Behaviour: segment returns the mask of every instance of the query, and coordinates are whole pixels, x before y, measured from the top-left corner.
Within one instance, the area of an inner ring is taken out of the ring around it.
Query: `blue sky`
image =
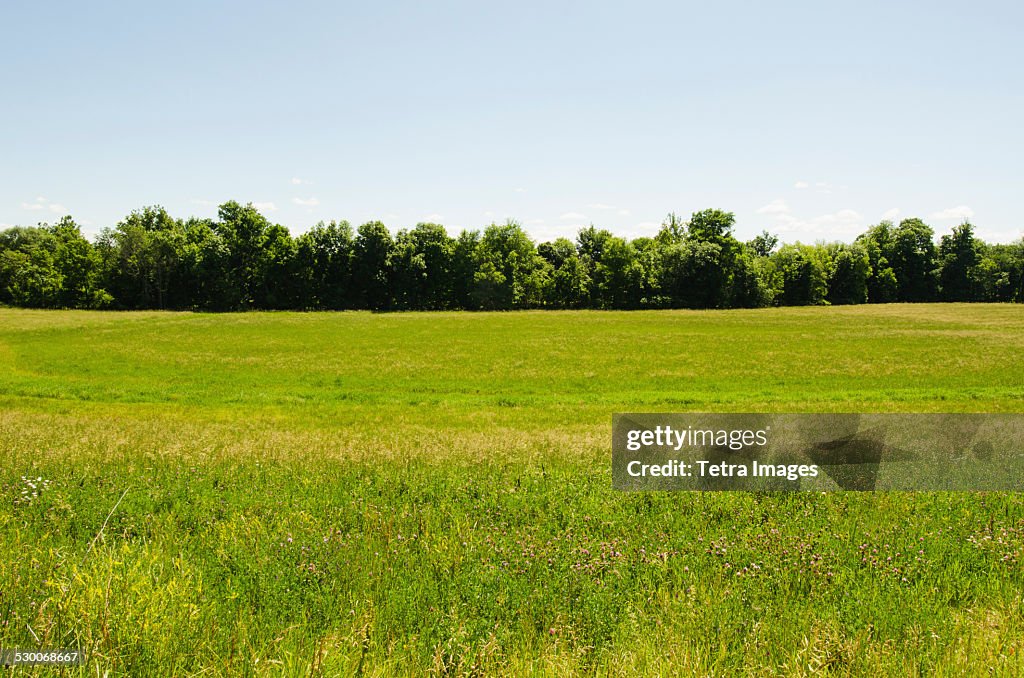
[[[1007,242],[1022,237],[1021,190],[1024,183],[1024,11],[1018,3],[872,2],[515,2],[294,2],[59,3],[42,1],[3,3],[0,82],[0,224],[31,224],[71,213],[92,234],[142,205],[162,204],[176,216],[213,216],[219,201],[256,202],[268,217],[299,233],[321,219],[383,220],[393,229],[439,220],[453,232],[515,217],[539,240],[568,235],[589,222],[627,236],[653,234],[666,214],[719,206],[737,213],[737,234],[745,239],[766,228],[788,241],[847,240],[880,219],[922,216],[941,234],[967,216],[986,239]]]

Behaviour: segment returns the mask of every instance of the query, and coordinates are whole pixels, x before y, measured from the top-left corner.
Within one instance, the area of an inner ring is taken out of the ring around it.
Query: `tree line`
[[[975,236],[973,226],[965,221],[936,242],[933,229],[917,218],[875,224],[851,243],[784,244],[766,231],[746,243],[734,237],[735,215],[715,208],[694,213],[687,221],[671,213],[655,236],[627,240],[592,226],[580,230],[574,242],[564,237],[537,245],[514,220],[450,236],[441,224],[422,223],[393,235],[383,223],[375,221],[353,228],[347,221],[322,223],[294,238],[285,227],[270,222],[255,207],[231,201],[219,206],[217,219],[175,219],[160,207],[142,207],[90,242],[71,217],[32,227],[13,227],[0,232],[0,304],[44,308],[185,309],[220,311],[256,309],[342,310],[346,309],[403,310],[565,308],[622,309],[657,308],[716,308],[938,301],[1024,301],[1024,240],[1010,245],[985,243]]]

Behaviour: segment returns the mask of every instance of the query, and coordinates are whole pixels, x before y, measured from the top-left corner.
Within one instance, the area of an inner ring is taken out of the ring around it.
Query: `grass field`
[[[710,312],[530,312],[499,314],[202,314],[0,311],[0,647],[80,647],[89,654],[82,675],[151,675],[634,674],[807,675],[1024,674],[1024,499],[1012,494],[629,494],[610,490],[611,415],[618,411],[1024,411],[1024,305],[895,305]]]

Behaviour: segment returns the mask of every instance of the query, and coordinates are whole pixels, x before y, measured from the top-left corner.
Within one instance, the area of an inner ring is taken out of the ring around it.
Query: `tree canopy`
[[[592,225],[580,230],[574,242],[566,238],[536,244],[518,222],[510,221],[450,235],[442,224],[422,223],[394,234],[377,220],[355,227],[344,221],[321,223],[297,236],[263,216],[253,205],[229,201],[219,207],[216,219],[176,219],[158,205],[138,209],[90,242],[71,216],[49,224],[0,230],[0,304],[43,308],[184,309],[226,311],[254,309],[403,310],[565,308],[624,309],[655,308],[713,308],[940,301],[1024,301],[1024,242],[1007,245],[985,243],[977,238],[970,222],[958,225],[936,243],[934,230],[919,218],[872,225],[852,243],[781,243],[767,230],[745,243],[734,237],[735,215],[719,209],[702,210],[685,219],[672,212],[656,236],[626,239]]]

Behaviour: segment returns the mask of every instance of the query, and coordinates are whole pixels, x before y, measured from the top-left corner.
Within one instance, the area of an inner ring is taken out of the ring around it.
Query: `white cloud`
[[[190,203],[205,207],[215,206],[213,201],[202,199],[191,199]]]
[[[895,221],[899,216],[901,212],[899,208],[891,208],[883,213],[881,216],[882,220]]]
[[[1003,243],[1020,242],[1024,237],[1024,230],[993,230],[978,228],[976,235],[983,240],[994,243]]]
[[[587,205],[587,208],[596,210],[607,211],[615,211],[618,216],[630,216],[631,214],[630,210],[605,203],[592,203]]]
[[[930,219],[941,220],[960,220],[969,219],[974,216],[974,211],[969,207],[965,205],[960,205],[935,212],[930,215]]]
[[[517,193],[521,193],[526,192],[526,189],[521,187],[518,187],[513,190]]]
[[[757,210],[757,214],[766,214],[777,215],[789,213],[790,209],[788,205],[784,199],[778,198],[763,206]]]
[[[810,239],[820,238],[829,239],[835,239],[859,234],[865,226],[863,216],[854,210],[850,209],[844,209],[833,213],[829,213],[808,219],[800,219],[788,213],[777,213],[774,220],[776,229],[781,233],[787,233],[793,235],[797,239],[803,238]]]
[[[799,190],[805,190],[813,187],[817,193],[828,194],[833,193],[834,186],[827,182],[822,181],[814,182],[813,185],[809,182],[802,180],[794,182],[793,188]],[[840,190],[847,191],[847,186],[840,186]]]
[[[294,177],[289,181],[293,185],[300,185],[312,183],[307,180],[298,177]]]
[[[60,204],[56,203],[50,203],[48,199],[42,196],[37,196],[34,202],[21,202],[21,208],[26,210],[33,211],[47,210],[56,214],[64,214],[68,212],[67,208]]]
[[[302,206],[311,207],[319,205],[319,201],[316,197],[312,197],[305,199],[296,197],[291,200],[297,205]]]
[[[274,202],[255,202],[251,205],[261,212],[272,212],[277,211],[277,207]]]
[[[584,215],[579,213],[573,212],[569,212],[561,215],[558,219],[569,221],[576,221],[585,220],[588,218]]]
[[[421,222],[426,223],[439,223],[443,221],[444,217],[441,215],[436,213],[432,213],[425,216],[420,219]]]
[[[854,210],[850,209],[845,209],[830,215],[825,215],[821,218],[827,220],[823,223],[849,223],[861,220],[862,218],[860,214]]]
[[[659,222],[653,221],[645,221],[629,225],[617,225],[615,235],[631,239],[639,237],[654,237],[663,225]]]
[[[530,225],[542,225],[546,223],[547,222],[543,219],[539,218],[535,219],[532,219],[525,222],[525,224]]]

